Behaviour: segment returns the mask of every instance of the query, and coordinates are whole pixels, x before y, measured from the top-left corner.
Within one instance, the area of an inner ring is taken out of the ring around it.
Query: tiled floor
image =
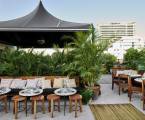
[[[95,101],[94,101],[91,103],[98,104],[108,104],[125,103],[129,103],[129,102],[128,98],[127,93],[121,93],[120,97],[118,94],[118,90],[116,86],[115,87],[113,91],[112,92],[111,85],[111,79],[110,75],[106,75],[108,76],[103,76],[101,83],[101,89],[102,93],[100,97]],[[74,116],[74,112],[70,113],[69,114],[68,109],[67,107],[66,115],[64,117],[63,111],[63,107],[61,107],[61,112],[54,112],[54,116],[53,120],[94,120],[94,118],[90,110],[88,105],[84,105],[86,106],[83,106],[83,112],[78,114],[78,118],[75,118]],[[131,104],[132,104],[137,108],[143,112],[145,115],[145,111],[142,110],[142,102],[140,100],[140,95],[136,95],[138,94],[134,95],[133,94],[133,98]],[[14,118],[12,112],[12,106],[11,109],[6,115],[4,112],[0,112],[0,120],[12,120]],[[45,114],[40,113],[42,112],[38,112],[37,115],[37,119],[40,120],[52,120],[52,118],[50,118],[50,114],[48,112]],[[27,117],[26,117],[24,112],[20,112],[18,116],[20,120],[33,120],[33,114],[32,116],[30,111]],[[47,107],[47,102],[46,105]],[[107,79],[109,80],[106,80]],[[108,84],[105,84],[106,83]]]

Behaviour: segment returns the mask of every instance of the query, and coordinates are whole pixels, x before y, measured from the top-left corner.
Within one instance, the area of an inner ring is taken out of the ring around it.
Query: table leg
[[[54,105],[53,101],[54,102],[52,98],[51,103],[51,116],[53,119],[53,115]]]
[[[34,119],[36,119],[36,110],[37,112],[36,108],[37,110],[36,105],[37,103],[35,99],[34,104]]]
[[[66,105],[66,97],[64,95],[64,115],[65,117]]]
[[[75,117],[77,117],[77,100],[75,100]]]
[[[9,109],[10,111],[10,106],[11,98],[8,99],[9,103]]]
[[[17,119],[18,109],[18,102],[14,102],[15,107],[14,105],[15,109],[15,119]]]
[[[27,116],[27,97],[26,100],[26,107],[25,105],[26,109],[25,107],[26,111],[26,118]]]

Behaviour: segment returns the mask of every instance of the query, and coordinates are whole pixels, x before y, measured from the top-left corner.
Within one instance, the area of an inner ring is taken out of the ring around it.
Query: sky
[[[138,35],[145,38],[145,0],[42,0],[43,4],[48,11],[55,16],[63,20],[74,22],[89,23],[93,23],[95,27],[99,23],[120,22],[136,22],[137,34]],[[0,0],[0,21],[3,21],[12,19],[20,17],[26,15],[35,9],[38,4],[40,0]]]

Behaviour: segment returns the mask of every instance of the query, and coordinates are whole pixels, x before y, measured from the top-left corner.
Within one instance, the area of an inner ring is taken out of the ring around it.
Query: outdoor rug
[[[90,104],[91,111],[92,111],[95,118],[95,120],[145,120],[145,114],[144,114],[133,106],[132,104],[99,104],[95,105],[97,104],[92,104],[91,106]]]

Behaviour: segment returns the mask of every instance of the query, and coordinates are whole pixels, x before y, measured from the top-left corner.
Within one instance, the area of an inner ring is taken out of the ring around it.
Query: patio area
[[[101,96],[99,96],[97,100],[94,101],[90,104],[110,104],[125,103],[129,103],[129,99],[128,98],[127,93],[121,93],[120,97],[118,94],[118,90],[116,86],[115,86],[113,91],[111,88],[111,75],[103,75],[100,82],[101,86]],[[69,113],[69,109],[67,106],[66,110],[66,114],[64,117],[63,106],[63,102],[61,102],[61,112],[54,111],[54,118],[51,118],[50,113],[48,113],[47,107],[48,105],[46,101],[45,104],[46,108],[46,112],[44,115],[41,111],[40,112],[38,107],[37,119],[40,120],[52,120],[50,119],[57,120],[61,119],[66,120],[70,119],[73,120],[90,120],[94,120],[94,117],[89,107],[89,105],[83,105],[83,111],[82,113],[78,112],[78,118],[75,118],[75,112]],[[132,100],[131,104],[134,105],[134,106],[145,114],[145,111],[142,110],[142,103],[140,99],[140,95],[136,94],[133,94]],[[3,112],[0,112],[1,119],[4,120],[9,120],[14,119],[14,117],[12,113],[12,103],[10,111],[9,109],[7,114]],[[30,120],[34,119],[34,117],[29,110],[27,118],[25,115],[25,112],[21,112],[18,114],[19,118],[19,119],[24,120]]]

